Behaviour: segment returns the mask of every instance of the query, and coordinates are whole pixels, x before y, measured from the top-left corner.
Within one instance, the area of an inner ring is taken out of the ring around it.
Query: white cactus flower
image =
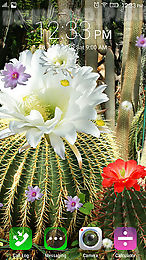
[[[96,82],[99,76],[97,73],[93,73],[91,67],[85,67],[74,69],[72,70],[71,74],[65,74],[61,71],[57,74],[50,70],[46,75],[44,72],[45,70],[39,62],[43,51],[38,50],[33,54],[29,51],[24,51],[20,56],[19,60],[25,67],[27,72],[31,76],[25,84],[26,85],[18,85],[14,88],[5,88],[2,76],[0,78],[0,103],[3,105],[0,108],[0,118],[9,118],[9,127],[0,132],[0,138],[4,138],[8,136],[21,133],[25,133],[26,138],[28,143],[24,147],[31,147],[35,148],[41,140],[42,136],[46,136],[57,154],[63,159],[65,158],[65,148],[63,140],[64,138],[72,147],[77,139],[77,132],[83,132],[99,138],[100,131],[96,125],[91,121],[96,119],[97,114],[95,108],[98,105],[109,100],[107,96],[103,92],[107,86],[103,85],[96,87]],[[19,61],[13,60],[14,65]],[[78,153],[76,148],[74,153]]]
[[[76,64],[78,56],[75,51],[74,48],[70,48],[72,47],[57,44],[52,46],[46,51],[44,51],[42,57],[41,56],[42,64],[43,66],[47,66],[47,71],[52,70],[52,69],[57,72],[58,72],[61,70],[65,72],[65,71],[69,71],[76,67],[77,66]]]
[[[122,109],[126,110],[127,111],[128,111],[132,110],[132,103],[128,101],[123,101],[121,104]]]
[[[103,247],[107,249],[111,249],[113,245],[113,243],[110,239],[106,238],[104,240],[103,238],[102,244],[103,242]]]

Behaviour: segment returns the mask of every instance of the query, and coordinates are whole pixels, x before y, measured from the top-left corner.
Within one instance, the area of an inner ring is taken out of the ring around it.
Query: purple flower
[[[34,189],[31,185],[29,188],[28,186],[28,190],[25,190],[25,195],[26,193],[27,199],[28,201],[33,202],[37,199],[38,200],[44,195],[41,193],[40,192],[41,189],[37,186],[34,187]]]
[[[81,200],[79,199],[76,195],[73,199],[72,196],[68,196],[67,199],[69,200],[64,200],[65,204],[66,208],[67,206],[67,211],[73,212],[75,210],[80,208],[80,206],[81,208],[83,204],[78,202]]]
[[[13,89],[18,85],[16,84],[25,85],[24,82],[26,82],[31,76],[28,74],[23,72],[26,70],[26,67],[24,66],[20,63],[12,64],[14,63],[6,63],[5,68],[6,69],[1,71],[1,72],[4,77],[2,80],[5,81],[5,85],[4,86],[5,88],[9,88]]]
[[[2,205],[4,204],[0,203],[0,208],[4,206]]]
[[[146,47],[146,37],[145,39],[143,35],[139,36],[141,37],[137,37],[136,46],[141,47]]]

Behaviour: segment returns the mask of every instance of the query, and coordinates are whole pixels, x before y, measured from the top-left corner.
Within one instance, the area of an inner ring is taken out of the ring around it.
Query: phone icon
[[[17,246],[21,246],[20,245],[24,244],[24,243],[29,236],[26,232],[23,236],[23,240],[21,241],[22,242],[18,241],[14,244]]]
[[[16,250],[27,250],[31,249],[32,245],[32,232],[30,228],[26,227],[13,227],[15,228],[11,228],[9,234],[9,244],[11,249]]]

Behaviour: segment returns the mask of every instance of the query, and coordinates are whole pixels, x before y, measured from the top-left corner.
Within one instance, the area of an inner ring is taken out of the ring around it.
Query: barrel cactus
[[[96,106],[108,100],[107,94],[103,93],[106,87],[105,85],[96,87],[99,75],[93,72],[91,67],[80,67],[75,64],[78,57],[74,49],[67,46],[59,45],[49,47],[48,51],[42,50],[36,50],[33,54],[27,50],[20,54],[19,60],[14,59],[6,64],[0,75],[0,102],[3,106],[0,108],[1,124],[0,138],[1,140],[1,165],[0,190],[3,201],[1,224],[5,231],[10,229],[13,226],[29,226],[33,231],[33,240],[36,245],[41,241],[45,227],[52,226],[52,227],[65,226],[68,232],[68,236],[71,236],[74,230],[82,225],[87,219],[84,214],[76,210],[73,212],[67,212],[65,201],[69,196],[77,196],[81,193],[86,193],[86,200],[92,203],[97,197],[97,192],[100,186],[101,179],[100,175],[101,169],[116,157],[114,142],[106,127],[95,123],[97,118]],[[99,138],[101,130],[106,133]]]
[[[98,224],[103,232],[103,236],[112,240],[113,241],[114,234],[114,230],[118,227],[134,227],[137,231],[137,248],[132,251],[120,250],[113,249],[105,251],[105,255],[107,256],[107,259],[114,259],[115,254],[120,256],[122,254],[128,258],[132,255],[138,257],[135,259],[141,259],[141,260],[145,259],[144,255],[145,255],[145,235],[146,230],[145,221],[145,194],[141,191],[131,191],[125,190],[121,193],[115,196],[113,189],[105,190],[103,192],[103,196],[101,200],[101,208],[97,207],[97,211],[96,212],[98,216],[96,219]]]
[[[145,195],[144,191],[143,186],[139,180],[140,178],[144,179],[146,175],[146,171],[144,166],[138,165],[136,161],[132,160],[125,162],[119,159],[104,168],[102,173],[103,181],[102,183],[103,187],[108,189],[103,190],[103,194],[101,198],[101,202],[100,207],[98,206],[96,211],[97,215],[97,220],[99,225],[103,231],[103,237],[113,239],[113,235],[115,235],[114,230],[119,227],[124,227],[126,228],[131,227],[137,229],[137,245],[135,244],[131,251],[127,249],[127,252],[126,249],[127,243],[126,243],[124,252],[127,256],[127,259],[129,254],[137,255],[140,259],[144,259],[144,242],[145,244],[144,235],[146,230],[145,221],[145,208],[144,204],[145,200]],[[115,248],[114,252],[120,255],[122,247],[116,246],[116,241],[114,241]],[[109,255],[108,259],[114,258],[113,250],[111,250],[111,255],[108,251],[107,255]],[[111,187],[114,183],[114,189]]]
[[[102,168],[118,156],[114,146],[114,141],[110,134],[102,134],[98,140],[95,138],[85,134],[78,134],[78,138],[76,145],[80,152],[83,160],[82,170],[79,167],[76,158],[68,143],[65,144],[66,150],[66,160],[62,160],[54,151],[45,138],[42,138],[36,149],[30,148],[22,153],[20,155],[19,150],[26,141],[24,135],[17,135],[0,141],[1,169],[0,188],[4,206],[1,210],[1,227],[3,226],[4,230],[8,230],[12,226],[29,226],[35,232],[34,241],[36,244],[41,240],[45,227],[50,226],[61,226],[63,225],[68,228],[68,233],[71,235],[74,229],[81,226],[85,219],[85,215],[76,212],[72,214],[71,213],[67,213],[64,207],[64,199],[69,195],[74,196],[80,193],[85,193],[90,201],[97,200],[97,194],[100,188]],[[35,186],[38,185],[44,195],[41,200],[36,201],[32,204],[26,200],[25,190],[27,190],[28,186]],[[4,120],[1,124],[1,129],[6,127]]]

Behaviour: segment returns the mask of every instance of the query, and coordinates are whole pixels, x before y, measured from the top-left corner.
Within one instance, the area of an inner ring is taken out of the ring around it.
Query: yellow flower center
[[[36,196],[36,192],[33,192],[32,195],[32,197],[35,197]]]
[[[60,81],[62,86],[66,87],[70,85],[69,81],[67,80],[62,80]]]
[[[27,101],[28,97],[29,99],[29,96],[25,96],[24,98],[23,96],[23,100],[24,102]]]
[[[30,115],[31,110],[35,110],[39,111],[44,119],[44,121],[50,120],[50,119],[54,118],[54,114],[55,110],[53,107],[52,109],[50,105],[46,105],[42,104],[41,103],[38,97],[30,95],[32,96],[29,96],[29,95],[24,97],[23,98],[23,103],[21,103],[20,108],[22,112],[25,116]]]
[[[71,205],[73,207],[77,204],[74,202],[72,202]]]
[[[142,39],[140,43],[143,44],[146,42],[143,40]]]
[[[105,124],[103,120],[96,120],[96,124],[99,126],[105,126]]]
[[[57,65],[63,65],[65,61],[61,59],[54,59],[54,64]]]
[[[18,73],[16,72],[12,74],[12,78],[15,79],[19,78],[18,77]]]
[[[121,178],[122,176],[124,179],[125,175],[125,169],[123,167],[121,171],[120,169]]]

